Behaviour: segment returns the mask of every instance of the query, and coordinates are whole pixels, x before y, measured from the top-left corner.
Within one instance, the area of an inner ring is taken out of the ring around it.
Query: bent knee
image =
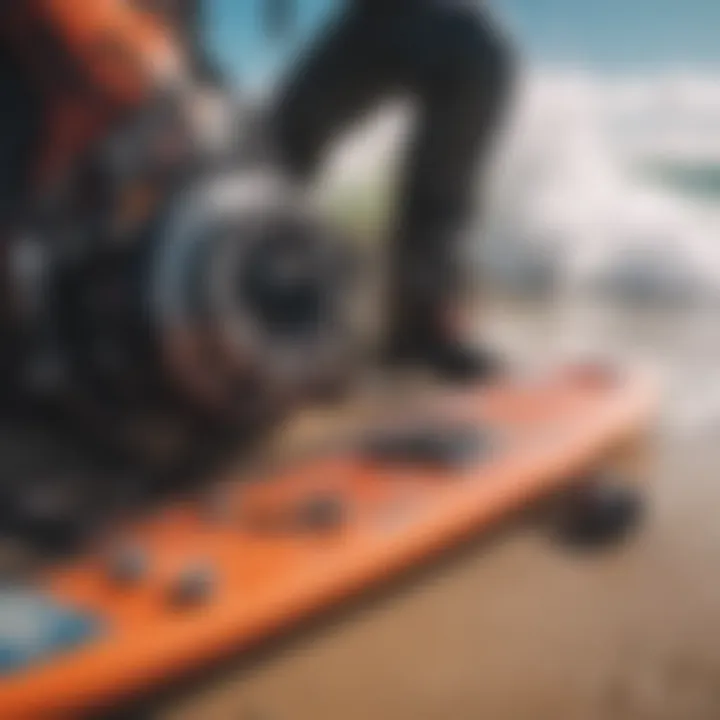
[[[459,34],[454,61],[453,73],[458,80],[467,87],[483,88],[485,92],[500,97],[506,96],[514,85],[518,64],[518,54],[512,42],[485,13],[474,13],[465,18],[464,26]]]

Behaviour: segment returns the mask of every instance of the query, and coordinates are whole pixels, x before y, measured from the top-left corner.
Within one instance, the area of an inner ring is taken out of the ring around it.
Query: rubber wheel
[[[628,539],[641,525],[644,514],[644,505],[642,497],[638,491],[617,479],[603,477],[590,480],[570,491],[562,504],[556,528],[558,537],[565,545],[575,548],[593,550],[617,545]]]

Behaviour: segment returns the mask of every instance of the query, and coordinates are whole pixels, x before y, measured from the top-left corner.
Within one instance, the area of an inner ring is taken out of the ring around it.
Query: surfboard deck
[[[442,390],[411,405],[389,407],[337,445],[304,455],[249,477],[229,473],[194,497],[178,498],[132,522],[110,530],[94,551],[43,573],[26,586],[0,591],[0,717],[19,718],[73,717],[113,705],[243,650],[389,578],[486,529],[521,509],[586,481],[591,475],[638,451],[653,424],[658,388],[645,373],[579,365],[531,379],[509,379],[492,386],[458,391]]]

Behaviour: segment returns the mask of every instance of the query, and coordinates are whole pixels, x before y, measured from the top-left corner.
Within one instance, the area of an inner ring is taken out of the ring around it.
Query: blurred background
[[[555,551],[530,531],[512,534],[480,552],[470,553],[412,588],[280,652],[249,671],[227,677],[179,703],[166,717],[265,720],[363,720],[367,718],[489,720],[709,720],[720,717],[720,597],[719,450],[720,430],[720,80],[718,76],[720,5],[704,0],[606,0],[600,4],[566,0],[494,0],[495,9],[524,56],[525,70],[513,117],[494,166],[489,220],[476,244],[485,294],[482,328],[524,363],[589,351],[650,363],[664,375],[666,392],[648,491],[651,511],[647,529],[629,546],[591,562]],[[388,106],[344,141],[328,165],[320,191],[328,207],[371,243],[385,222],[397,154],[395,150],[408,121],[408,108]],[[262,95],[333,8],[332,0],[300,0],[299,29],[291,44],[274,46],[264,41],[253,1],[215,0],[212,19],[213,42],[245,92]]]

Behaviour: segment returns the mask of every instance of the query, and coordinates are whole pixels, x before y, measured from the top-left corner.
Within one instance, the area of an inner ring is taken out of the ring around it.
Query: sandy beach
[[[720,717],[720,578],[716,572],[720,555],[720,482],[720,402],[713,402],[713,388],[720,378],[720,325],[713,336],[712,314],[668,315],[548,309],[543,311],[506,308],[490,313],[490,326],[516,356],[526,358],[602,347],[627,360],[650,362],[664,374],[666,391],[657,444],[647,488],[648,516],[644,530],[627,545],[592,559],[566,552],[533,527],[515,529],[452,558],[412,581],[301,635],[242,668],[229,670],[165,706],[157,716],[167,720],[386,720],[711,720]]]

